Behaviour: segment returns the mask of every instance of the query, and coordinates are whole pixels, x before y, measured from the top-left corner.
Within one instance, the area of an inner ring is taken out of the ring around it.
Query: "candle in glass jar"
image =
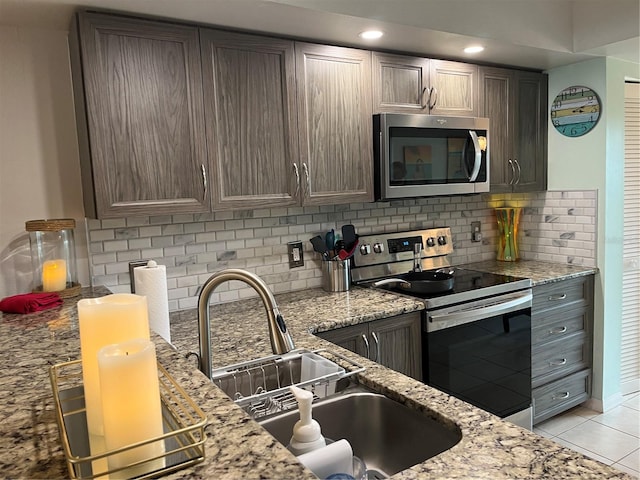
[[[98,298],[80,300],[77,305],[78,312],[84,390],[88,431],[90,438],[104,436],[103,427],[101,397],[97,356],[99,350],[107,345],[114,344],[137,338],[150,339],[147,303],[146,297],[132,294],[114,294]],[[102,453],[93,447],[98,442],[91,442],[92,455]]]
[[[105,444],[109,451],[147,440],[159,437],[163,434],[162,415],[155,347],[151,340],[135,339],[102,348],[98,353],[98,364],[101,389]],[[158,456],[162,457],[119,472],[110,473],[110,478],[130,478],[154,471],[164,467],[164,441],[160,440],[108,456],[109,471],[129,466],[135,463]]]
[[[62,259],[56,259],[43,262],[42,275],[42,284],[44,292],[52,292],[61,291],[66,288],[67,278],[67,272],[66,261]]]

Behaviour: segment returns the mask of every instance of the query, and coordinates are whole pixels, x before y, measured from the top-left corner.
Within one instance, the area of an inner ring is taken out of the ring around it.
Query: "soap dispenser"
[[[293,454],[297,456],[326,446],[326,442],[321,433],[320,425],[312,417],[312,409],[313,393],[295,386],[289,386],[297,401],[301,418],[295,424],[290,442],[287,447]]]

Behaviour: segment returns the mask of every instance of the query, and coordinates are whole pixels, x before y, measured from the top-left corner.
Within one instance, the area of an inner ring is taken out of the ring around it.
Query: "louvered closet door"
[[[624,190],[623,285],[621,367],[621,392],[625,394],[640,390],[640,83],[625,83],[625,155]]]

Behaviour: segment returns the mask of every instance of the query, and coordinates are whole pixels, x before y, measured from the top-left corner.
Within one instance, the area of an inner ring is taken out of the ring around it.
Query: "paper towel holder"
[[[130,283],[130,287],[131,293],[135,293],[135,274],[134,270],[136,267],[140,267],[147,266],[149,260],[148,259],[146,260],[140,260],[132,261],[128,263],[129,267]]]

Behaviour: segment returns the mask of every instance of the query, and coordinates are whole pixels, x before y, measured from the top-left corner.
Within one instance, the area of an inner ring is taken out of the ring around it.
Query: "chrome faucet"
[[[240,269],[227,269],[216,273],[207,279],[201,288],[198,300],[198,319],[200,355],[199,360],[199,369],[211,379],[212,369],[211,336],[211,324],[209,306],[210,297],[215,288],[226,281],[235,280],[242,281],[254,289],[259,295],[265,307],[268,319],[268,326],[271,345],[274,354],[281,354],[286,353],[294,349],[294,343],[287,329],[283,318],[278,309],[274,296],[262,279],[250,272]]]

